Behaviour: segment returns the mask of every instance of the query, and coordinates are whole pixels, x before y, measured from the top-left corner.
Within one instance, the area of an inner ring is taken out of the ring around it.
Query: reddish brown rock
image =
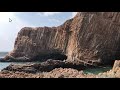
[[[72,62],[76,61],[88,63],[97,65],[98,64],[109,64],[113,62],[113,60],[118,59],[120,58],[120,13],[118,12],[79,12],[73,19],[67,20],[64,24],[57,27],[44,27],[32,28],[28,27],[22,28],[20,32],[19,31],[18,36],[16,39],[14,49],[10,54],[6,56],[6,59],[10,59],[10,58],[18,60],[35,60],[37,59],[42,60],[40,59],[41,57],[44,59],[52,58],[56,59],[56,57],[50,57],[53,56],[57,53],[57,54],[66,55],[67,57],[67,61],[72,61]],[[63,56],[62,59],[66,59]],[[46,58],[43,57],[48,57]]]
[[[120,60],[117,60],[114,62],[113,69],[118,68],[120,69]]]
[[[15,71],[17,72],[11,71],[5,71],[5,70],[1,72],[0,73],[0,78],[94,78],[97,76],[93,74],[84,74],[84,72],[83,71],[79,71],[75,69],[67,68],[57,68],[49,72],[37,73],[35,74],[22,72]]]

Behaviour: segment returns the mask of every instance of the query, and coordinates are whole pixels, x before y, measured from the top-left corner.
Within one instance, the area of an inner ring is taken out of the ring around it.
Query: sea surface
[[[0,71],[4,68],[10,65],[12,63],[6,62],[0,62]],[[0,52],[0,58],[6,57],[5,56],[9,53],[7,52]]]
[[[90,69],[86,69],[82,71],[86,74],[92,73],[90,74],[96,74],[97,76],[97,74],[105,72],[110,70],[111,68],[112,70],[112,66],[107,66],[105,67],[98,68]]]
[[[89,74],[87,73],[97,74],[108,71],[113,68],[111,66],[107,66],[103,68],[102,68],[88,69],[84,70],[83,69],[84,73]],[[15,62],[0,62],[0,71],[4,68],[8,66],[12,63],[13,63]],[[6,57],[5,56],[9,53],[7,52],[0,52],[0,58]],[[16,64],[20,64],[21,63],[21,64],[26,62],[16,62],[14,63]],[[37,62],[36,61],[36,63],[37,63]]]
[[[8,53],[9,52],[0,52],[0,58],[1,58],[5,57]]]
[[[0,71],[5,68],[11,64],[24,64],[33,63],[31,62],[0,62]],[[0,58],[4,58],[8,53],[9,52],[0,52]],[[35,63],[41,63],[39,62],[32,62]]]

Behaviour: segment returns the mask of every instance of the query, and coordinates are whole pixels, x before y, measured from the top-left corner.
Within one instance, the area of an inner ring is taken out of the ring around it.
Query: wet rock
[[[0,58],[0,62],[5,61],[4,58]]]
[[[25,65],[19,64],[20,65],[14,64],[12,64],[2,70],[3,71],[15,71],[16,73],[16,71],[28,73],[36,73],[36,68],[35,70],[32,66],[31,68],[31,65],[27,64],[29,65]]]
[[[59,67],[66,68],[74,68],[80,70],[87,68],[86,67],[80,64],[76,64],[64,61],[56,60],[52,60],[50,59],[45,62],[37,63],[22,64],[12,64],[2,70],[2,71],[6,70],[11,71],[16,71],[30,73],[44,72],[48,72],[56,68],[61,68]]]

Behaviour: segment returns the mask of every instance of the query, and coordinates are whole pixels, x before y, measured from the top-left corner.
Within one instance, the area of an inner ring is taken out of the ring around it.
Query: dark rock
[[[25,64],[12,64],[2,70],[2,71],[6,70],[11,71],[16,71],[29,73],[44,72],[48,72],[56,68],[72,68],[80,70],[87,68],[83,65],[79,64],[77,64],[73,63],[64,61],[56,60],[51,60],[51,59],[44,62],[40,63]]]
[[[50,54],[44,53],[46,54],[40,54],[36,56],[33,58],[32,58],[31,62],[32,60],[37,61],[47,61],[49,59],[58,60],[62,60],[62,61],[67,59],[67,56],[62,54],[56,53],[48,53]],[[29,59],[28,58],[28,60],[29,60]],[[27,60],[26,59],[26,61],[27,61]]]
[[[12,64],[2,70],[2,72],[5,71],[16,71],[30,73],[36,73],[36,69],[35,69],[29,65],[20,65],[22,64],[18,65],[16,64]]]
[[[0,61],[4,61],[4,58],[0,58]]]

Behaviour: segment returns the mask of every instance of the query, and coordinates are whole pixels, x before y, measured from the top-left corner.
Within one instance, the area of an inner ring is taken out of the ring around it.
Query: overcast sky
[[[15,38],[17,37],[17,33],[19,32],[21,28],[26,27],[36,27],[51,26],[57,26],[63,24],[63,22],[64,22],[68,19],[74,17],[76,14],[76,12],[0,12],[0,51],[11,51],[13,49]],[[9,17],[12,21],[13,22],[9,22]]]

